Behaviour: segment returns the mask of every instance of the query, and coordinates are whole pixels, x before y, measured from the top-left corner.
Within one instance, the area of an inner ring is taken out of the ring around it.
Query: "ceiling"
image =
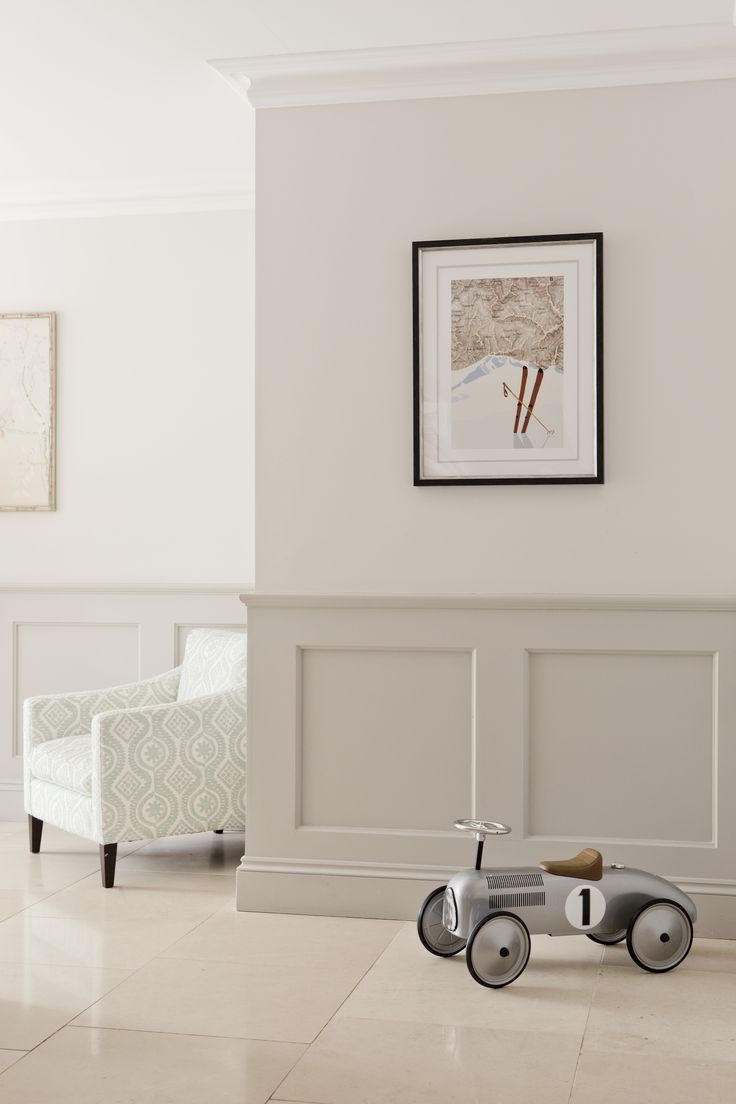
[[[0,0],[0,157],[0,217],[34,217],[34,212],[65,207],[148,202],[243,206],[251,202],[254,183],[254,117],[251,107],[207,64],[207,59],[414,44],[514,39],[545,35],[732,22],[734,0],[451,0],[249,0]]]

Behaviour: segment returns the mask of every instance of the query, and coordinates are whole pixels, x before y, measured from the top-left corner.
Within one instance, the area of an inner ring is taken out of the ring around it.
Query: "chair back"
[[[183,701],[229,690],[244,688],[246,684],[246,667],[247,643],[245,633],[241,633],[210,629],[198,629],[190,632],[187,639],[177,699]]]

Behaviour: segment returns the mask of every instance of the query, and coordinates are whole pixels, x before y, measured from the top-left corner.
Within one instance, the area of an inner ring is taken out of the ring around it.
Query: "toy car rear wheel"
[[[529,959],[531,944],[528,928],[520,918],[509,912],[499,911],[486,916],[478,923],[469,937],[466,959],[470,975],[481,985],[493,988],[501,988],[516,980],[525,969]]]
[[[681,906],[665,899],[650,901],[638,911],[629,926],[627,937],[627,945],[631,958],[642,969],[656,973],[671,971],[684,960],[691,948],[693,937],[693,927],[689,916]]]
[[[586,933],[588,938],[595,943],[606,946],[614,945],[624,941],[627,936],[627,929],[621,929],[611,933],[605,933],[595,934]]]
[[[466,946],[466,940],[457,937],[444,926],[443,917],[444,901],[446,886],[441,886],[428,895],[421,908],[418,916],[417,925],[419,938],[424,947],[432,954],[442,957],[450,957],[461,951]]]

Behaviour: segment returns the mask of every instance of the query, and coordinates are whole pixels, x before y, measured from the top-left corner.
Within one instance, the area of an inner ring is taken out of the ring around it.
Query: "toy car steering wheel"
[[[454,821],[454,827],[462,831],[474,834],[477,841],[480,842],[488,835],[501,835],[510,833],[512,831],[511,827],[502,823],[470,819],[462,819]]]
[[[501,823],[471,819],[461,819],[454,822],[454,827],[462,831],[473,834],[478,846],[477,847],[475,869],[480,870],[485,839],[487,835],[503,835],[511,832],[511,827]]]

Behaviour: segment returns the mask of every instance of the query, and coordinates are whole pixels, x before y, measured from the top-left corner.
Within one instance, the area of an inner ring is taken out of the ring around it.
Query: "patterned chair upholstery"
[[[244,826],[245,820],[246,635],[218,630],[194,630],[188,636],[183,665],[158,677],[105,690],[29,698],[24,704],[24,790],[32,853],[39,852],[43,821],[99,843],[103,886],[113,886],[117,843]]]

